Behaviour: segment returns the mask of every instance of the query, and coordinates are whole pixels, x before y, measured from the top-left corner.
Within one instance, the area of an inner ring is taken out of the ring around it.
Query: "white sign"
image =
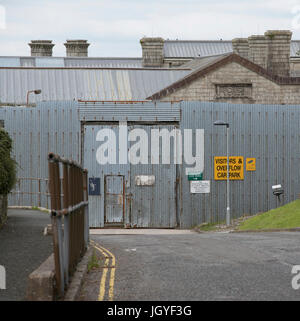
[[[194,194],[195,193],[210,193],[210,181],[206,181],[201,180],[197,181],[190,181],[190,192]]]
[[[155,181],[155,176],[153,175],[137,175],[139,176],[135,176],[135,184],[138,186],[150,186],[154,185]]]
[[[4,266],[0,265],[0,290],[5,290],[6,288],[6,272]]]

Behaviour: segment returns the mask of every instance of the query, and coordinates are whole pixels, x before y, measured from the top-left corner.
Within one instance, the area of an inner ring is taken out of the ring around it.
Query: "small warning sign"
[[[230,156],[229,159],[229,179],[232,180],[244,180],[244,160],[243,156]],[[226,180],[227,178],[227,157],[225,156],[216,156],[218,157],[214,157],[214,176],[215,180]]]
[[[256,171],[256,158],[246,158],[246,171]]]

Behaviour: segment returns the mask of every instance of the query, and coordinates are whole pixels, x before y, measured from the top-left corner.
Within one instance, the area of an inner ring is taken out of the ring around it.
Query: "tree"
[[[1,128],[0,131],[0,195],[6,195],[12,190],[15,185],[16,181],[16,164],[15,160],[11,157],[12,145],[12,140],[9,135],[5,130]]]

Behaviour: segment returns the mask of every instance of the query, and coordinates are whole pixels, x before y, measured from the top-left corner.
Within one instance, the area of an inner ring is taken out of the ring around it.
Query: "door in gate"
[[[114,224],[119,225],[123,224],[124,220],[125,201],[124,198],[124,176],[118,175],[105,175],[105,215],[104,220],[105,218],[105,224]]]
[[[167,129],[169,132],[176,128],[175,125],[136,125],[128,126],[129,131],[136,128],[143,129],[147,134],[148,138],[148,164],[130,164],[130,182],[131,202],[130,219],[132,227],[141,227],[168,228],[176,226],[176,166],[173,157],[175,144],[171,138],[170,142],[171,164],[157,164],[152,164],[151,159],[151,129]],[[131,142],[131,146],[137,142]],[[162,150],[160,147],[160,154]]]

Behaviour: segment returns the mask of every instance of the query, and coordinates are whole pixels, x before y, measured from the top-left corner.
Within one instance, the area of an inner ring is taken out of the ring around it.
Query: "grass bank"
[[[237,230],[252,230],[271,229],[275,229],[293,228],[300,227],[300,199],[295,201],[287,204],[283,206],[269,211],[255,216],[248,219],[243,222],[238,226]]]

